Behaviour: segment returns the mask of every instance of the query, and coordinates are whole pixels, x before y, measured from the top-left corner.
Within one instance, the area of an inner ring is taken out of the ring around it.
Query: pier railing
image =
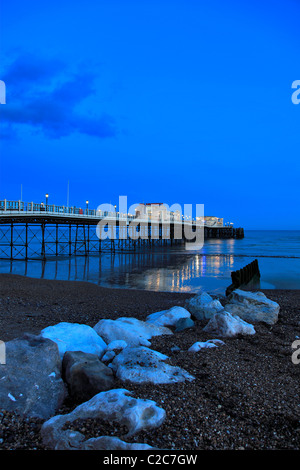
[[[21,214],[28,213],[28,214],[37,213],[43,215],[46,213],[51,214],[67,216],[69,215],[72,216],[93,217],[97,218],[110,217],[132,220],[135,216],[128,214],[123,214],[113,211],[101,211],[94,209],[83,209],[79,207],[74,206],[70,207],[62,205],[58,205],[39,203],[16,201],[1,200],[0,203],[0,210],[2,213],[15,214],[18,212],[23,213]]]
[[[157,214],[152,217],[150,214],[137,218],[136,215],[122,213],[115,211],[103,211],[89,208],[83,209],[75,206],[69,207],[61,205],[56,205],[40,203],[17,201],[2,200],[0,203],[0,212],[1,216],[6,215],[15,215],[19,213],[23,215],[39,215],[43,216],[47,214],[52,215],[66,217],[82,217],[82,219],[88,218],[89,219],[93,218],[97,219],[108,218],[112,220],[118,220],[129,223],[131,221],[135,220],[171,223],[176,223],[200,226],[205,226],[205,222],[200,222],[188,216],[183,216],[179,217],[170,211],[162,217]],[[217,227],[222,227],[223,225],[218,224]]]
[[[197,221],[187,216],[183,216],[170,212],[163,212],[153,215],[147,214],[143,215],[93,209],[52,205],[40,203],[1,200],[0,205],[0,259],[45,259],[52,256],[70,256],[74,254],[85,255],[107,251],[133,252],[137,250],[159,248],[169,245],[185,244],[186,248],[190,250],[201,245],[204,239],[211,238],[244,238],[243,229],[229,226],[206,224],[203,218]]]

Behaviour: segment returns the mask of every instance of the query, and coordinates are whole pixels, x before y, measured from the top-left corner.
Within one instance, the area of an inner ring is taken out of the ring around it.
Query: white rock
[[[154,448],[146,444],[138,443],[129,443],[125,442],[118,438],[113,436],[101,436],[97,438],[91,438],[83,443],[80,450],[123,450],[127,451],[138,450],[147,450]]]
[[[255,334],[255,330],[253,326],[243,320],[239,317],[236,317],[225,311],[215,314],[210,320],[203,330],[208,333],[218,336],[231,337],[235,336],[239,334],[244,335],[251,335]]]
[[[113,351],[106,351],[101,360],[103,362],[107,362],[112,360],[116,355],[117,354]]]
[[[49,326],[41,331],[41,336],[42,336],[51,340],[57,344],[61,358],[63,358],[64,353],[67,351],[80,351],[95,354],[101,358],[102,357],[107,346],[103,339],[98,335],[92,327],[83,324],[62,322],[53,326]]]
[[[128,346],[127,345],[126,341],[122,340],[117,340],[110,342],[107,346],[106,351],[112,351],[120,349],[123,349]]]
[[[115,372],[117,377],[123,381],[128,380],[134,383],[145,383],[149,382],[153,383],[162,384],[180,382],[187,380],[191,381],[195,378],[189,374],[184,370],[179,367],[172,366],[164,362],[168,357],[163,354],[145,347],[134,347],[130,348],[126,348],[116,356],[111,364],[111,366]]]
[[[218,345],[224,345],[226,344],[222,341],[217,339],[213,339],[205,342],[197,342],[192,345],[188,350],[188,352],[197,352],[201,350],[202,349],[218,347]]]
[[[200,294],[196,295],[188,300],[185,305],[187,309],[197,320],[201,320],[210,319],[216,313],[225,309],[219,301],[220,300],[214,300],[207,292],[203,292]]]
[[[250,322],[264,322],[271,325],[277,322],[280,309],[279,304],[269,299],[261,292],[257,292],[255,293],[238,289],[235,289],[229,297],[229,302],[225,307],[227,311],[242,318],[244,320]]]
[[[78,419],[82,420],[93,419],[102,419],[108,421],[115,421],[122,425],[126,426],[128,430],[127,437],[131,436],[144,429],[151,429],[160,426],[164,420],[166,415],[165,411],[161,408],[157,406],[155,402],[151,400],[138,399],[131,397],[131,392],[124,389],[114,389],[106,392],[102,392],[96,395],[88,401],[78,406],[70,414],[59,415],[55,416],[44,423],[41,429],[41,433],[44,444],[51,449],[59,450],[68,449],[82,449],[87,441],[85,441],[85,436],[79,432],[62,429],[66,423],[71,423]]]
[[[115,351],[124,349],[125,348],[128,346],[126,342],[122,340],[114,340],[107,345],[106,351],[101,360],[104,362],[106,362],[110,361],[116,356],[116,352]]]
[[[159,326],[130,317],[123,317],[116,320],[104,319],[100,320],[94,327],[94,329],[99,336],[108,344],[116,340],[122,340],[131,346],[137,346],[141,345],[150,346],[151,344],[149,340],[154,336],[172,334],[172,331],[165,327]]]
[[[197,352],[201,350],[202,349],[212,348],[216,348],[218,346],[212,343],[204,342],[195,342],[188,350],[188,352]]]
[[[158,325],[163,326],[172,326],[176,324],[180,319],[185,318],[190,318],[191,314],[184,308],[179,306],[175,306],[170,309],[153,313],[147,316],[147,322]]]

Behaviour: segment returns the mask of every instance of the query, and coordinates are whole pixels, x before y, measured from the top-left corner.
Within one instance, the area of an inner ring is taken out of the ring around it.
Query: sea
[[[188,250],[181,246],[167,246],[155,249],[149,249],[136,253],[108,252],[95,255],[84,256],[56,257],[45,261],[39,260],[0,260],[0,272],[16,274],[36,278],[91,282],[103,287],[147,290],[151,291],[184,292],[197,293],[203,291],[224,294],[226,289],[231,283],[231,272],[240,269],[257,258],[261,276],[258,288],[265,289],[300,289],[300,231],[258,231],[246,230],[244,239],[213,239],[205,240],[203,247],[194,251]]]

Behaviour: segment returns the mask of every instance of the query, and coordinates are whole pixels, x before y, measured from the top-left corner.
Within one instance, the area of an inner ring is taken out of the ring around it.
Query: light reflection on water
[[[45,262],[40,260],[18,261],[0,260],[0,272],[12,273],[37,278],[85,281],[91,282],[107,287],[143,289],[157,291],[198,292],[203,289],[209,292],[217,292],[224,293],[226,288],[231,284],[231,272],[241,268],[255,259],[258,259],[261,276],[261,288],[281,288],[300,289],[300,232],[247,232],[245,238],[241,240],[207,240],[202,249],[196,252],[186,251],[177,247],[136,253],[104,253],[100,256],[75,256],[60,258],[54,258]]]
[[[44,262],[40,260],[20,261],[0,261],[0,272],[7,272],[34,277],[49,279],[89,281],[107,287],[131,288],[161,291],[181,291],[185,292],[198,291],[203,287],[210,290],[223,290],[230,284],[230,273],[234,264],[234,255],[227,255],[223,257],[218,256],[186,255],[182,253],[150,253],[128,254],[117,253],[113,254],[104,254],[100,257],[96,256],[78,256],[65,259],[58,259],[48,260]]]

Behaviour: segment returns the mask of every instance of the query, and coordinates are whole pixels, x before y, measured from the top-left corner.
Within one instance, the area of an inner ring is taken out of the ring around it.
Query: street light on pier
[[[46,210],[47,212],[48,205],[48,201],[49,195],[47,192],[45,196],[46,200]]]
[[[89,202],[90,201],[86,200],[86,212],[88,215],[88,208]]]

